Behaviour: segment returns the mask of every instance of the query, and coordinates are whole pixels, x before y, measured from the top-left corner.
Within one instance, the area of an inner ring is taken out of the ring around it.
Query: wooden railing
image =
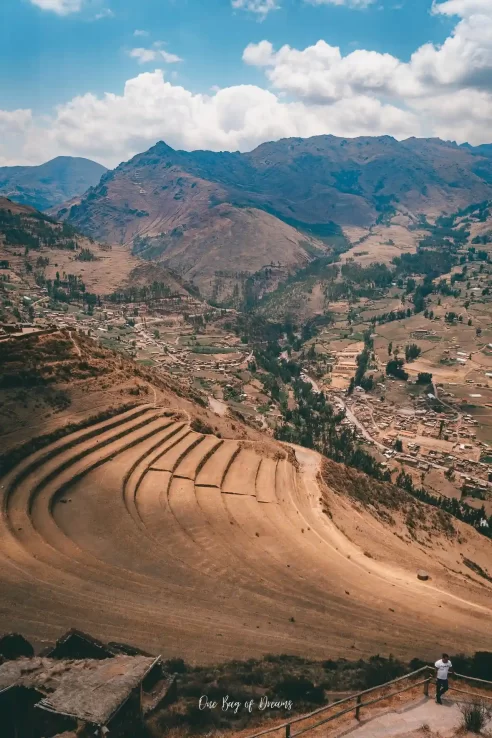
[[[288,721],[249,736],[247,738],[256,738],[284,730],[286,738],[294,738],[310,731],[349,713],[354,712],[356,720],[360,720],[361,709],[378,703],[423,685],[424,696],[429,696],[429,684],[435,680],[435,667],[425,666],[415,671],[386,683],[363,691]],[[411,682],[405,686],[370,700],[364,701],[364,698],[379,690],[386,689],[407,680]],[[330,712],[328,716],[293,733],[293,726],[317,716]],[[449,689],[472,697],[476,699],[483,699],[492,700],[492,696],[484,695],[462,690],[450,685]],[[478,679],[454,673],[454,678],[468,680],[485,685],[492,689],[492,682]],[[424,676],[424,678],[414,681],[419,675]],[[352,701],[356,702],[349,705]]]
[[[479,700],[485,700],[492,701],[492,695],[487,695],[470,692],[466,690],[462,690],[454,686],[452,681],[449,687],[449,691],[457,692],[461,694],[465,694]],[[468,681],[470,681],[476,684],[483,684],[492,689],[492,682],[468,676],[458,674],[454,674],[453,676]]]

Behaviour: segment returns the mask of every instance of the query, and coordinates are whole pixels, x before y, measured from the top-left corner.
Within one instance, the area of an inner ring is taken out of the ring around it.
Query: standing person
[[[448,691],[449,687],[448,680],[448,674],[451,669],[452,671],[452,664],[449,658],[448,654],[444,653],[441,659],[435,662],[436,672],[436,704],[442,704],[441,698],[444,693]]]

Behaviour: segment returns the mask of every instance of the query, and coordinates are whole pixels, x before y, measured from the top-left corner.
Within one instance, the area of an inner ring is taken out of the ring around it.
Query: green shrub
[[[324,690],[320,687],[315,687],[312,681],[303,676],[287,676],[275,685],[275,692],[277,695],[293,702],[309,702],[317,704],[321,704],[325,702]]]
[[[165,662],[165,667],[166,671],[172,674],[174,673],[181,674],[185,674],[188,670],[188,666],[182,658],[171,658]]]
[[[191,427],[195,432],[207,435],[207,434],[212,435],[215,433],[212,427],[204,422],[199,418],[194,418],[191,423]]]
[[[462,728],[472,733],[480,734],[485,727],[492,716],[492,709],[487,706],[483,701],[477,701],[472,703],[466,703],[460,706],[460,708],[462,715]]]
[[[390,655],[388,659],[378,655],[370,658],[369,663],[366,669],[365,680],[365,687],[369,688],[377,686],[393,680],[403,675],[406,670],[403,664],[399,661],[395,659]]]
[[[189,705],[186,712],[185,719],[189,727],[194,729],[197,732],[203,732],[208,731],[212,728],[218,726],[220,719],[218,715],[211,709],[205,709],[201,710],[197,705]]]

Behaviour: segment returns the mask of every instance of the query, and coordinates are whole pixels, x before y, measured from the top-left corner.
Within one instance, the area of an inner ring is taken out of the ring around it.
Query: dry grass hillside
[[[152,265],[131,253],[130,249],[120,245],[108,246],[85,236],[66,223],[61,223],[31,207],[0,197],[0,260],[8,263],[9,269],[4,271],[13,282],[32,284],[41,277],[45,280],[55,280],[57,274],[72,275],[83,282],[88,292],[104,295],[129,286],[140,286],[157,281],[167,285],[174,294],[188,294],[188,287],[181,278],[161,265]]]
[[[241,276],[257,273],[271,265],[278,265],[289,270],[302,267],[315,255],[321,256],[327,252],[322,243],[301,234],[289,225],[264,212],[250,208],[240,209],[224,204],[208,211],[200,223],[189,225],[178,238],[168,234],[147,235],[137,246],[136,251],[143,258],[159,259],[162,252],[163,263],[172,269],[184,274],[185,278],[197,285],[204,296],[219,298],[223,301],[231,297],[234,285],[241,282]]]
[[[436,649],[463,650],[465,633],[467,651],[490,649],[490,580],[463,566],[463,556],[485,569],[491,559],[491,542],[474,531],[393,489],[326,461],[306,448],[283,446],[232,420],[211,415],[187,386],[156,375],[102,349],[78,334],[62,333],[3,342],[1,356],[1,403],[9,412],[0,437],[8,453],[2,457],[0,559],[2,628],[23,633],[37,644],[54,640],[65,628],[79,627],[105,640],[128,641],[147,650],[201,664],[282,652],[316,658],[397,653],[403,656],[427,656]],[[56,405],[45,393],[62,393],[64,400]],[[430,581],[417,580],[417,569],[428,570]]]
[[[180,274],[184,279],[194,282],[206,297],[213,297],[217,279],[224,277],[233,280],[229,289],[222,287],[222,298],[227,298],[242,274],[253,274],[273,263],[292,269],[302,266],[314,256],[326,254],[327,248],[323,242],[264,211],[253,207],[237,207],[229,202],[227,190],[220,185],[189,173],[177,162],[167,156],[159,145],[149,152],[140,155],[106,175],[99,186],[93,189],[87,198],[69,204],[55,212],[56,216],[68,220],[84,232],[107,242],[123,244],[140,257],[159,262]]]
[[[42,334],[27,334],[15,339],[0,342],[0,404],[2,411],[0,418],[0,444],[6,456],[12,456],[12,449],[33,438],[53,433],[60,433],[67,424],[84,422],[91,415],[110,412],[123,405],[140,403],[147,401],[161,405],[171,405],[186,408],[191,407],[208,422],[207,411],[194,403],[205,403],[192,387],[192,378],[185,380],[155,374],[124,356],[105,349],[86,336],[72,331],[53,331]],[[227,433],[227,429],[215,415],[214,430]]]

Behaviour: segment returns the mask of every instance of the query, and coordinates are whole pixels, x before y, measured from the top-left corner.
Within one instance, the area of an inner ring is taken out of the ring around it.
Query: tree
[[[361,378],[360,385],[365,391],[370,392],[374,387],[374,379],[373,375],[369,375],[371,376],[364,376]]]
[[[410,344],[405,346],[405,357],[407,362],[411,361],[417,358],[421,353],[421,348],[416,344]]]
[[[391,356],[393,347],[393,343],[391,341],[388,345],[388,355]]]
[[[416,285],[416,281],[412,278],[408,278],[407,280],[406,289],[406,294],[409,294],[415,290]]]
[[[386,366],[386,374],[405,381],[408,379],[408,373],[403,369],[404,361],[405,360],[396,358],[389,361]]]
[[[468,326],[472,326],[472,320],[471,317],[468,321]]]
[[[420,372],[422,373],[418,373],[417,383],[423,385],[427,385],[431,383],[432,381],[432,376],[434,376],[430,373],[424,372]]]
[[[401,453],[403,450],[403,446],[402,441],[400,438],[396,438],[394,443],[394,447],[396,451]]]

